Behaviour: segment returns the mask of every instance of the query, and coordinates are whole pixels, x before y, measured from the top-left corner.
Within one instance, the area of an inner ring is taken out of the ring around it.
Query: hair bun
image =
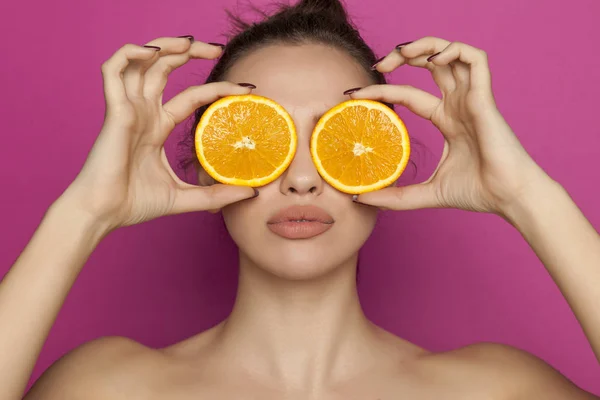
[[[300,0],[293,8],[294,12],[307,13],[315,13],[328,14],[333,17],[340,20],[347,20],[347,14],[344,6],[340,0]]]

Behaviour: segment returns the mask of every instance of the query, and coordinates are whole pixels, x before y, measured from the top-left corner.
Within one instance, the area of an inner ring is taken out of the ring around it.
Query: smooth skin
[[[443,94],[442,99],[408,86],[371,85],[348,56],[317,44],[298,47],[270,46],[254,59],[241,60],[227,77],[230,82],[255,82],[258,92],[284,104],[294,101],[292,113],[299,128],[299,148],[291,167],[279,180],[261,189],[258,199],[251,188],[216,185],[197,187],[179,181],[165,159],[163,144],[173,127],[202,105],[229,94],[247,94],[251,90],[228,82],[191,87],[162,106],[162,92],[169,72],[193,58],[211,59],[220,56],[220,48],[185,39],[161,38],[148,44],[162,47],[160,53],[127,44],[102,66],[107,110],[105,124],[80,174],[48,211],[31,240],[0,285],[0,400],[20,399],[45,339],[67,294],[89,255],[107,234],[121,227],[176,213],[222,209],[230,232],[241,248],[240,288],[232,316],[225,323],[166,349],[150,349],[123,337],[102,338],[81,346],[55,363],[37,382],[26,399],[234,399],[568,399],[580,400],[599,398],[580,389],[539,358],[517,349],[492,343],[475,344],[445,353],[430,353],[372,325],[361,312],[353,285],[356,258],[348,254],[339,264],[306,271],[292,263],[280,271],[267,260],[258,267],[251,249],[245,250],[244,226],[248,213],[275,203],[311,201],[332,209],[340,234],[350,225],[343,216],[356,216],[368,227],[377,208],[396,210],[447,207],[497,214],[513,225],[527,240],[565,296],[583,328],[596,356],[600,361],[600,237],[562,187],[545,173],[527,154],[495,106],[485,52],[466,45],[428,37],[391,52],[377,67],[383,73],[405,65],[428,68]],[[343,88],[367,86],[351,96],[397,103],[437,125],[447,142],[438,169],[426,183],[359,195],[356,202],[323,183],[311,166],[307,147],[312,116],[298,99],[324,88],[310,85],[299,72],[303,62],[330,66],[323,73],[333,92],[321,92],[323,111],[344,99]],[[267,68],[275,63],[284,80],[294,75],[296,93],[268,82],[278,79]],[[282,287],[295,296],[270,295]],[[291,283],[285,274],[306,278]],[[438,51],[442,52],[429,63],[427,58]]]

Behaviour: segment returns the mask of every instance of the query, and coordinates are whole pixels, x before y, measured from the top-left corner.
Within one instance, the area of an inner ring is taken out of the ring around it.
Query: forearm
[[[581,325],[592,347],[597,359],[600,361],[600,237],[596,231],[570,197],[564,188],[552,180],[548,179],[511,206],[505,213],[507,218],[520,232],[540,259],[563,294]]]
[[[68,293],[86,260],[102,238],[108,232],[106,228],[79,210],[68,200],[61,197],[48,211],[28,244],[0,284],[0,400],[12,400],[21,398],[35,363],[48,334]]]

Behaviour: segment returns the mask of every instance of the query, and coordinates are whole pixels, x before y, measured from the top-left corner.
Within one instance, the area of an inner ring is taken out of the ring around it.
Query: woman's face
[[[286,171],[275,181],[259,189],[259,197],[225,207],[222,211],[227,228],[242,253],[242,259],[285,279],[307,279],[326,274],[344,263],[351,261],[371,233],[377,219],[377,209],[354,203],[351,195],[340,192],[326,183],[318,173],[311,159],[309,147],[312,132],[320,116],[334,106],[348,99],[343,93],[347,89],[373,84],[364,70],[348,55],[343,52],[323,45],[308,44],[303,46],[274,45],[253,52],[237,62],[224,78],[229,81],[252,83],[258,87],[252,93],[270,98],[283,106],[293,118],[297,130],[298,142],[295,157]],[[300,208],[291,213],[289,207],[311,206],[319,209]],[[282,219],[276,216],[283,211]]]

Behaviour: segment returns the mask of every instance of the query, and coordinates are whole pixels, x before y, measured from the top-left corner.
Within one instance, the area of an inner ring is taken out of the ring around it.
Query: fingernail
[[[256,86],[250,83],[238,83],[239,86],[246,87],[253,89],[256,89]]]
[[[253,188],[254,192],[254,195],[250,198],[254,198],[258,197],[259,193],[259,191],[255,188]]]
[[[154,49],[157,51],[160,51],[161,49],[161,47],[149,45],[144,45],[143,47],[147,48]]]
[[[352,88],[347,90],[342,93],[345,95],[349,95],[358,91],[362,89],[361,87],[355,87],[357,88]]]
[[[371,70],[375,70],[377,65],[385,58],[385,56],[380,58],[371,66]]]
[[[352,201],[354,202],[358,202],[358,195],[356,194],[352,196]]]
[[[437,56],[442,52],[437,52],[439,53],[434,54],[426,59],[428,60],[426,61],[430,62]]]
[[[193,35],[182,35],[184,36],[179,36],[176,38],[185,38],[189,39],[191,43],[194,43],[195,40]]]
[[[399,50],[403,47],[409,44],[413,43],[413,41],[409,41],[409,42],[402,43],[397,45],[397,46],[394,47],[398,50]]]
[[[221,47],[223,50],[225,47],[225,45],[220,43],[213,42],[209,42],[207,43],[214,46]]]

